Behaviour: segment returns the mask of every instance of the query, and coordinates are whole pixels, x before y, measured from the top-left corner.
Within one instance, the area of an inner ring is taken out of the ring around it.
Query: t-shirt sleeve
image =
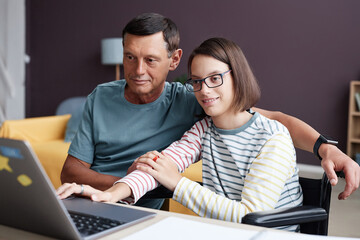
[[[71,144],[69,149],[68,154],[88,163],[92,165],[94,157],[93,124],[93,92],[87,98],[79,127]]]

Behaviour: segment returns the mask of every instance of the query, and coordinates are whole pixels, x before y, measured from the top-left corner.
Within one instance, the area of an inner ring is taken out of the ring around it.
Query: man
[[[75,182],[79,184],[85,184],[101,190],[108,189],[116,181],[135,168],[131,165],[137,157],[151,150],[161,151],[169,144],[176,140],[198,120],[196,116],[202,112],[193,94],[187,92],[181,84],[166,82],[168,72],[176,69],[182,56],[182,51],[179,47],[180,38],[176,25],[169,19],[157,14],[149,13],[140,15],[128,23],[123,30],[124,62],[125,81],[116,81],[99,85],[88,97],[80,127],[70,147],[61,175],[62,182]],[[277,112],[271,112],[255,108],[253,109],[268,117],[281,122],[289,129],[296,147],[311,152],[315,145],[315,150],[322,159],[322,165],[333,185],[337,184],[337,177],[334,170],[345,172],[347,184],[344,192],[339,195],[339,199],[345,199],[358,188],[360,180],[360,169],[358,165],[343,153],[335,146],[325,143],[327,139],[319,138],[319,134],[307,124],[293,117]],[[137,204],[143,206],[155,208],[161,208],[162,200],[140,200]],[[74,192],[82,193],[83,189]]]

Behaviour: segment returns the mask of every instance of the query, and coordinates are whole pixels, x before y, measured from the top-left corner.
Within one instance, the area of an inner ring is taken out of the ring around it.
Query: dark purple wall
[[[27,68],[27,100],[26,113],[28,117],[52,115],[60,102],[68,97],[86,95],[98,84],[113,80],[116,67],[100,65],[100,39],[108,37],[121,37],[122,28],[133,17],[144,12],[158,12],[171,18],[177,23],[181,33],[181,47],[185,51],[181,66],[169,75],[169,80],[186,72],[186,61],[191,50],[207,38],[217,36],[225,37],[233,40],[241,46],[251,65],[260,83],[262,90],[262,99],[257,106],[271,110],[278,110],[300,118],[321,132],[332,136],[340,140],[340,148],[345,152],[347,129],[349,86],[351,80],[360,79],[360,0],[305,0],[299,1],[277,0],[261,0],[257,1],[231,0],[216,1],[212,0],[153,1],[137,0],[128,1],[114,0],[61,0],[55,1],[27,0],[27,51],[31,58],[31,62]],[[316,163],[311,155],[298,150],[298,161],[305,163]]]

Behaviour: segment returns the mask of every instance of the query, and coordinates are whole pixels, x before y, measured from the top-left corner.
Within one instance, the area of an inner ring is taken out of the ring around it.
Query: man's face
[[[168,58],[168,53],[162,31],[154,34],[146,36],[142,36],[127,34],[124,37],[124,58],[123,62],[125,78],[127,82],[126,96],[129,101],[136,103],[141,103],[152,102],[161,95],[169,70],[172,70],[172,57]],[[136,102],[136,99],[141,99],[143,102]]]

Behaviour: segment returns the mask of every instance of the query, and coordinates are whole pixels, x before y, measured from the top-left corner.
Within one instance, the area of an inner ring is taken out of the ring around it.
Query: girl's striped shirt
[[[298,178],[298,170],[296,166],[296,153],[289,132],[281,123],[267,118],[255,112],[253,117],[240,128],[232,130],[225,130],[216,128],[209,117],[197,122],[191,129],[186,132],[180,140],[173,143],[163,152],[172,158],[182,173],[190,164],[202,159],[203,186],[186,178],[181,179],[174,192],[173,199],[201,216],[240,223],[243,216],[250,212],[268,210],[277,208],[298,206],[302,204],[302,193]],[[158,184],[151,175],[138,171],[134,172],[118,181],[127,183],[133,191],[133,198],[129,200],[135,202],[148,191],[154,189]],[[295,225],[283,229],[295,230]]]

